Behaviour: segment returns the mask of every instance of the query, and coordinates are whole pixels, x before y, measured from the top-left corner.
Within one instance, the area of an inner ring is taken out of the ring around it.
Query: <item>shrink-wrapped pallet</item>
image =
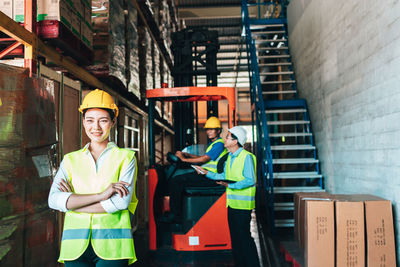
[[[138,28],[139,38],[139,65],[140,85],[141,93],[144,98],[146,94],[146,90],[154,88],[153,77],[153,65],[152,52],[153,48],[152,41],[150,35],[145,27],[143,26]]]
[[[57,242],[55,236],[57,230],[56,213],[48,211],[47,198],[51,183],[51,179],[54,173],[54,165],[51,159],[55,153],[54,147],[56,143],[56,130],[54,96],[54,87],[50,86],[50,81],[40,78],[29,78],[28,71],[24,69],[0,64],[0,71],[0,251],[0,266],[56,266],[57,254]],[[46,257],[37,257],[39,252],[46,253]]]
[[[125,88],[127,86],[126,71],[126,51],[125,43],[126,39],[125,28],[125,20],[123,4],[123,0],[103,1],[105,0],[93,0],[92,3],[94,16],[92,20],[94,34],[93,35],[94,65],[89,67],[88,69],[98,76],[104,76],[102,77],[112,76],[118,79]]]
[[[28,148],[41,146],[51,144],[56,138],[56,134],[54,120],[55,120],[54,99],[51,94],[44,87],[44,80],[40,79],[33,79],[25,78],[27,71],[23,69],[1,64],[0,87],[0,97],[1,101],[0,110],[0,147],[22,146]]]
[[[134,94],[140,99],[140,92],[139,69],[139,63],[138,48],[137,15],[137,11],[132,1],[128,1],[128,38],[129,50],[128,48],[129,54],[129,77],[128,90]]]
[[[126,46],[125,39],[126,41],[125,30],[125,20],[123,4],[123,0],[114,0],[109,2],[110,11],[109,15],[110,15],[109,25],[110,24],[109,30],[110,34],[110,60],[109,65],[110,71],[110,75],[116,77],[123,83],[125,87],[127,86],[126,79],[126,67],[125,52]]]
[[[161,88],[161,82],[160,63],[160,53],[156,44],[153,41],[153,57],[152,55],[153,61],[153,65],[154,83],[154,88]]]

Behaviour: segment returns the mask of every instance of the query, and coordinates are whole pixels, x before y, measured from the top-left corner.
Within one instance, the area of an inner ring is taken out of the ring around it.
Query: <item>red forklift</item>
[[[231,244],[227,216],[225,188],[221,186],[211,187],[190,187],[185,189],[183,200],[183,218],[182,223],[166,223],[159,219],[169,210],[167,198],[167,181],[177,175],[181,175],[194,170],[189,167],[185,167],[173,153],[167,153],[169,164],[162,166],[155,164],[154,119],[154,101],[188,102],[228,100],[228,122],[230,128],[236,125],[235,112],[235,89],[230,87],[221,87],[211,86],[209,87],[186,87],[164,88],[147,90],[147,98],[149,102],[149,129],[150,145],[149,194],[149,250],[154,252],[155,258],[163,259],[165,266],[172,266],[165,262],[169,259],[176,263],[177,259],[183,263],[195,264],[198,259],[215,256],[215,259],[230,262],[225,257],[231,257]],[[232,266],[220,264],[219,266]]]

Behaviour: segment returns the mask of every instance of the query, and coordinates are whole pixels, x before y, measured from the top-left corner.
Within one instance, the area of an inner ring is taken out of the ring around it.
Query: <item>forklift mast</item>
[[[220,73],[217,69],[217,53],[219,48],[218,37],[218,32],[201,29],[186,29],[172,34],[172,49],[174,56],[174,67],[171,74],[174,78],[174,87],[197,86],[197,76],[206,76],[206,86],[217,86],[217,77]],[[173,110],[175,138],[174,142],[175,146],[175,150],[180,150],[186,146],[194,144],[198,139],[197,104],[192,102],[180,102],[174,103]],[[218,116],[218,101],[209,101],[207,104],[207,118],[211,116]],[[196,108],[196,115],[194,111]]]

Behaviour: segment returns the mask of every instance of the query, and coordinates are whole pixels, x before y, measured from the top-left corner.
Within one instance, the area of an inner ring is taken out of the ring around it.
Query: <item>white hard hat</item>
[[[242,146],[246,143],[247,137],[247,132],[244,127],[239,126],[235,126],[228,130],[230,132],[236,136],[239,144]]]

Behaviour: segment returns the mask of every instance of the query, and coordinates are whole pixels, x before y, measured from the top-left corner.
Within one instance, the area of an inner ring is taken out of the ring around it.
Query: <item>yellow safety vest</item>
[[[65,217],[63,234],[59,262],[75,260],[83,254],[90,242],[97,256],[103,259],[110,260],[129,259],[129,264],[135,262],[136,258],[131,230],[129,211],[134,212],[138,201],[134,192],[128,210],[118,211],[114,213],[82,213],[71,211],[66,212]],[[73,188],[73,192],[77,194],[93,194],[102,192],[112,183],[118,182],[121,171],[123,171],[135,157],[135,153],[131,150],[113,147],[107,159],[97,172],[89,163],[89,155],[82,149],[65,155],[64,160],[64,165]],[[135,176],[133,182],[136,182],[137,167],[135,170]]]
[[[218,162],[227,152],[227,151],[224,147],[224,149],[217,159],[208,161],[208,162],[202,165],[203,168],[207,170],[212,172],[217,173],[217,166]],[[218,143],[223,143],[224,145],[224,142],[222,138],[219,138],[213,142],[207,147],[206,152],[206,153],[210,151],[214,145]]]
[[[233,189],[227,188],[227,206],[237,209],[247,210],[251,210],[255,208],[255,195],[256,189],[255,185],[244,189]],[[227,180],[240,181],[244,179],[243,173],[245,160],[247,155],[251,155],[254,163],[255,173],[256,175],[256,157],[251,153],[243,149],[235,159],[231,167],[231,155],[228,156],[226,164],[226,170],[225,172]]]

